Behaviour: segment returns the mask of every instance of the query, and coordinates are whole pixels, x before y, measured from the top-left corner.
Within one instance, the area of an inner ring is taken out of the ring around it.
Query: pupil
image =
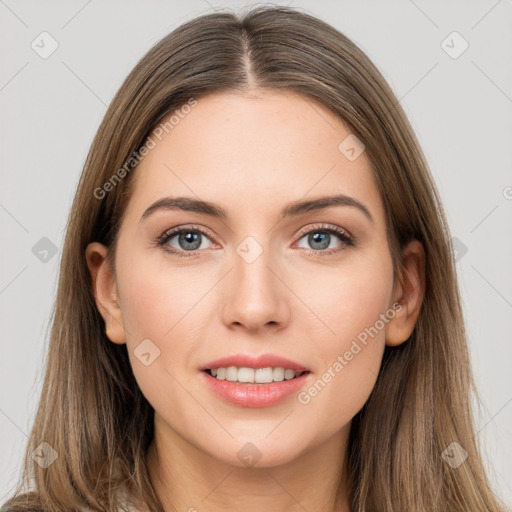
[[[179,240],[180,244],[184,243],[185,244],[184,249],[194,250],[200,247],[200,234],[198,233],[189,232],[185,233],[182,233],[179,238]],[[192,244],[190,245],[186,246],[188,245],[186,244]]]
[[[330,235],[327,233],[322,233],[316,232],[318,233],[311,234],[309,237],[309,241],[315,249],[317,249],[321,250],[326,249],[329,245],[330,239]],[[320,246],[314,246],[314,244],[320,244]],[[322,242],[322,237],[326,237],[323,240]]]

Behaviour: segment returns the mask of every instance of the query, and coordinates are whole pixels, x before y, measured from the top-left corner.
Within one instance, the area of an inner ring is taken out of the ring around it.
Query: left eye
[[[337,247],[350,243],[348,236],[331,229],[315,229],[305,234],[299,241],[306,239],[306,243],[309,244],[309,247],[301,247],[308,249],[313,249],[316,251],[322,251]],[[338,239],[338,245],[330,245]]]

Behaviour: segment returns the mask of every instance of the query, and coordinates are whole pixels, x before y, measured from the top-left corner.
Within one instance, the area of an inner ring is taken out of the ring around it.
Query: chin
[[[222,443],[216,444],[221,451],[210,452],[211,456],[217,459],[222,463],[233,466],[241,467],[268,468],[275,467],[289,463],[300,455],[303,451],[299,441],[302,436],[303,442],[305,438],[295,431],[293,435],[289,435],[285,436],[287,442],[283,442],[282,436],[271,439],[272,433],[269,437],[265,438],[267,430],[257,430],[252,437],[248,432],[243,436],[237,437],[226,443]],[[270,428],[268,432],[273,431]],[[275,423],[272,428],[275,428]]]

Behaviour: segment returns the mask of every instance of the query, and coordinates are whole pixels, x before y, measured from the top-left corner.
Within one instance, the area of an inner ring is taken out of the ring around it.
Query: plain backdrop
[[[48,344],[47,329],[55,294],[66,220],[89,146],[108,105],[127,73],[152,45],[182,23],[198,15],[228,8],[237,10],[249,2],[203,1],[38,1],[0,0],[1,187],[0,191],[1,259],[0,292],[1,323],[0,392],[0,498],[3,502],[19,476],[22,451],[27,441],[41,388],[44,355]],[[423,147],[442,198],[458,254],[457,267],[468,331],[473,370],[484,407],[478,418],[477,435],[494,488],[507,504],[512,504],[512,230],[512,1],[410,1],[308,1],[274,2],[300,8],[334,25],[363,49],[382,72],[400,100]],[[49,249],[42,258],[41,248]]]

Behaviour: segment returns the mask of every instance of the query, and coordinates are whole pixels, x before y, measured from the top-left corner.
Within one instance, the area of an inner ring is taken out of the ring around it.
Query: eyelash
[[[356,245],[356,238],[343,229],[335,226],[320,224],[298,234],[298,240],[311,233],[319,232],[324,233],[337,235],[341,242],[341,246],[337,248],[320,250],[305,249],[307,254],[319,255],[329,255],[337,253],[347,247],[352,247]],[[155,242],[156,246],[160,247],[165,251],[176,256],[187,258],[197,256],[201,250],[191,251],[176,250],[167,245],[167,242],[176,236],[184,232],[196,232],[200,233],[210,239],[209,233],[199,226],[191,225],[186,227],[174,228],[165,232],[157,238]]]

